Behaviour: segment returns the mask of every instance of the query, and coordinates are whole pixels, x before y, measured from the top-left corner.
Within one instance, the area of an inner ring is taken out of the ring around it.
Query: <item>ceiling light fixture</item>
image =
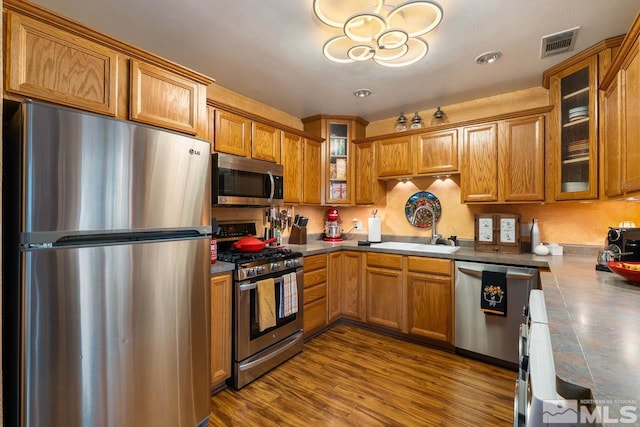
[[[475,62],[478,64],[490,64],[496,62],[502,55],[502,53],[498,51],[493,51],[491,52],[486,52],[482,54],[475,58]]]
[[[354,96],[361,98],[364,98],[369,96],[372,94],[371,90],[367,89],[359,89],[355,91],[354,92]]]
[[[364,61],[371,59],[378,64],[389,67],[403,67],[417,62],[426,56],[429,45],[420,37],[436,28],[442,20],[443,12],[440,6],[432,1],[370,0],[313,0],[313,9],[316,16],[321,22],[331,27],[341,29],[343,33],[330,39],[323,45],[323,53],[329,60],[339,63],[350,63]]]

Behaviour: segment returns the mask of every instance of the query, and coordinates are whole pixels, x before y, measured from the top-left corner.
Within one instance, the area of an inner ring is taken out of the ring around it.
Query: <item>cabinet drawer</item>
[[[326,254],[322,254],[318,255],[308,256],[304,258],[304,272],[316,270],[322,268],[326,268],[327,264]]]
[[[398,270],[402,269],[402,255],[396,255],[380,253],[367,253],[367,266],[373,266],[384,267]]]
[[[322,283],[315,286],[309,287],[305,287],[304,292],[304,304],[307,304],[319,299],[326,297],[326,283]]]
[[[443,275],[451,275],[452,261],[448,259],[443,259],[423,257],[409,256],[408,259],[408,271],[420,272]]]
[[[305,289],[321,283],[326,283],[327,277],[327,271],[325,267],[324,269],[307,272],[304,273],[304,287]]]

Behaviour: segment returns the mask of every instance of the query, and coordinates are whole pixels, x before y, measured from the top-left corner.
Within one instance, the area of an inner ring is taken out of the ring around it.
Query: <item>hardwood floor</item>
[[[513,425],[513,396],[516,373],[511,371],[442,351],[407,342],[348,325],[341,324],[307,342],[302,353],[238,391],[228,388],[212,397],[209,426],[506,426]]]

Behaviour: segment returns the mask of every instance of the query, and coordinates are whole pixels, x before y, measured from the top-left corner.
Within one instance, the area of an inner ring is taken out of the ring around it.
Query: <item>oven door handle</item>
[[[241,292],[243,292],[255,289],[257,288],[257,282],[252,282],[254,283],[243,284],[239,286],[240,293]],[[276,285],[281,283],[283,279],[282,277],[278,278],[274,278],[274,284]]]
[[[272,201],[274,196],[275,190],[275,183],[273,175],[271,171],[269,171],[267,172],[270,180],[270,195],[268,199],[266,199],[270,202]]]

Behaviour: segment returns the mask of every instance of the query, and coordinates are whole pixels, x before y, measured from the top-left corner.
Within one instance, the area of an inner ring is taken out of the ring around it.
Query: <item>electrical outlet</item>
[[[353,218],[352,220],[354,225],[354,230],[356,230],[361,231],[363,228],[362,221],[357,218]]]

